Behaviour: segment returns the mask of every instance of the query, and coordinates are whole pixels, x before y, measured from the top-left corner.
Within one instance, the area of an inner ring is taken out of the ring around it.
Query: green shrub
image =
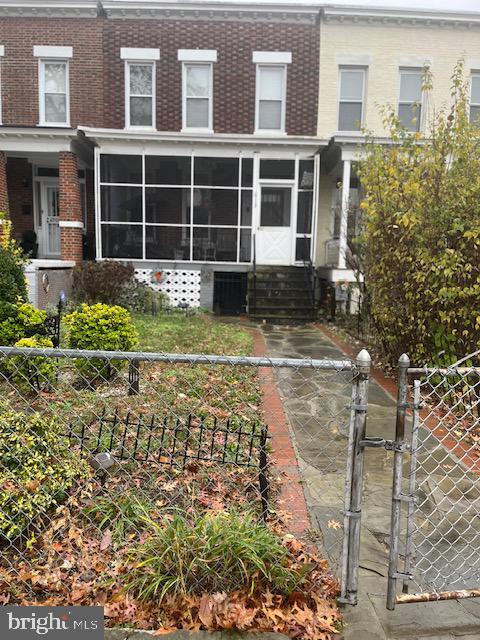
[[[88,466],[82,458],[71,452],[69,442],[64,438],[61,426],[55,418],[34,413],[29,415],[11,410],[4,405],[0,405],[0,538],[12,540],[39,526],[43,517],[66,498],[68,490],[73,486],[77,479],[88,476]]]
[[[144,314],[149,314],[160,311],[170,306],[170,302],[168,296],[162,292],[156,291],[146,283],[142,283],[133,279],[125,285],[121,291],[117,303],[129,310]]]
[[[452,108],[436,113],[425,134],[407,131],[392,108],[387,108],[384,113],[384,123],[394,144],[381,146],[372,140],[366,146],[364,159],[359,163],[358,174],[366,197],[362,202],[364,232],[360,242],[363,254],[365,281],[375,325],[379,332],[387,358],[394,364],[402,352],[407,352],[413,362],[419,365],[424,363],[450,365],[465,355],[480,349],[480,128],[469,120],[470,81],[465,78],[464,64],[458,63],[452,78]]]
[[[21,387],[41,391],[51,387],[56,378],[57,367],[56,363],[53,359],[40,356],[31,357],[19,356],[16,356],[5,359],[5,370],[9,373],[12,380]],[[29,338],[23,338],[15,343],[15,347],[30,348],[53,348],[53,343],[49,338],[41,337],[31,337]]]
[[[25,277],[22,266],[10,252],[0,245],[0,320],[4,320],[11,315],[18,299],[23,302],[27,299],[27,293]]]
[[[45,334],[45,326],[46,312],[35,308],[33,305],[19,300],[14,304],[9,305],[9,311],[8,316],[4,317],[0,322],[0,343],[3,345],[12,345],[22,339]]]
[[[124,287],[134,279],[134,268],[132,264],[127,264],[111,260],[104,261],[87,261],[74,269],[73,276],[73,291],[76,302],[84,302],[88,304],[100,303],[109,304],[113,304],[117,303]]]
[[[132,552],[135,565],[127,579],[126,588],[136,594],[140,599],[161,601],[167,594],[175,594],[228,592],[243,587],[253,588],[259,579],[273,591],[287,594],[293,591],[305,575],[288,567],[292,559],[289,552],[276,535],[263,525],[257,522],[252,514],[216,512],[198,516],[192,523],[181,515],[177,515],[170,521],[157,522],[146,518],[152,533]]]
[[[68,328],[68,335],[67,339],[69,347],[75,349],[119,351],[131,351],[138,345],[138,335],[128,311],[119,306],[110,306],[101,303],[90,306],[82,304],[78,310],[64,317]],[[84,378],[89,381],[104,379],[109,379],[114,371],[122,365],[122,361],[113,361],[109,362],[99,359],[77,359],[76,366]]]

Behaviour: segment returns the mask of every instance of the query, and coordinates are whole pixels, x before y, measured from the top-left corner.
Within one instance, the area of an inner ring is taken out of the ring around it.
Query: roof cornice
[[[277,4],[231,3],[219,1],[199,2],[192,1],[182,2],[166,0],[162,1],[152,0],[103,0],[102,7],[107,17],[118,19],[153,19],[239,21],[289,22],[315,24],[319,18],[319,8],[313,5],[299,4]]]
[[[0,0],[0,17],[38,17],[61,18],[95,18],[98,14],[98,0],[48,0],[44,1],[36,0]]]
[[[333,6],[323,6],[322,11],[323,20],[327,23],[368,24],[414,26],[421,26],[459,28],[469,28],[480,26],[480,13],[474,12],[437,11],[427,10],[380,8],[368,8],[356,6]]]

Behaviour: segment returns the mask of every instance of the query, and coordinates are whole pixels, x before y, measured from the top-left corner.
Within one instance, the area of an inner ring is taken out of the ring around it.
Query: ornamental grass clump
[[[177,514],[171,519],[158,522],[146,517],[151,533],[131,555],[135,563],[126,581],[126,589],[133,592],[140,600],[160,602],[168,595],[179,595],[224,592],[230,592],[245,587],[252,591],[260,584],[274,592],[285,594],[291,593],[303,579],[305,573],[290,567],[293,559],[289,551],[275,534],[257,520],[252,513],[240,514],[236,512],[209,512],[190,520],[185,515]]]

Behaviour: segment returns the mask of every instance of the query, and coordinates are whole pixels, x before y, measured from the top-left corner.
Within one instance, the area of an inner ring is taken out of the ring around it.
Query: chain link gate
[[[399,388],[397,410],[396,437],[393,444],[394,462],[390,553],[388,579],[387,608],[393,610],[396,604],[480,597],[480,368],[478,364],[480,351],[447,368],[411,368],[408,356],[402,356],[399,365]]]
[[[300,505],[314,488],[325,499],[325,526],[320,528],[319,543],[341,585],[341,601],[355,605],[357,599],[363,460],[366,425],[370,356],[363,350],[356,361],[305,359],[0,347],[0,418],[5,432],[0,447],[0,536],[2,547],[0,585],[14,604],[22,594],[33,603],[39,590],[53,599],[67,584],[69,593],[76,593],[83,578],[75,575],[76,566],[89,576],[90,589],[97,585],[96,569],[82,556],[74,541],[80,536],[88,546],[107,529],[114,542],[102,541],[107,559],[115,545],[121,557],[130,539],[142,539],[145,509],[173,518],[178,508],[193,509],[226,508],[247,502],[251,511],[276,527],[294,526],[306,516]],[[53,465],[54,473],[30,478],[29,454],[41,465]],[[53,561],[58,582],[52,587],[43,574]],[[74,551],[66,566],[60,564],[64,543]],[[21,488],[14,469],[25,464]],[[18,428],[29,437],[19,442],[15,435]],[[182,484],[182,474],[188,474],[188,492]],[[298,412],[308,404],[308,417]],[[290,468],[299,459],[301,468]],[[37,430],[35,444],[29,438]],[[308,465],[301,462],[307,453]],[[63,497],[57,497],[59,486]]]

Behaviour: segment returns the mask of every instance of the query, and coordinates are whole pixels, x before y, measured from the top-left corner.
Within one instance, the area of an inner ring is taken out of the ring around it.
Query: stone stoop
[[[304,324],[315,320],[315,311],[313,306],[305,267],[299,266],[277,266],[267,267],[257,267],[256,274],[256,296],[254,289],[254,279],[253,272],[248,273],[248,315],[251,320],[257,322],[267,322],[273,324]]]

